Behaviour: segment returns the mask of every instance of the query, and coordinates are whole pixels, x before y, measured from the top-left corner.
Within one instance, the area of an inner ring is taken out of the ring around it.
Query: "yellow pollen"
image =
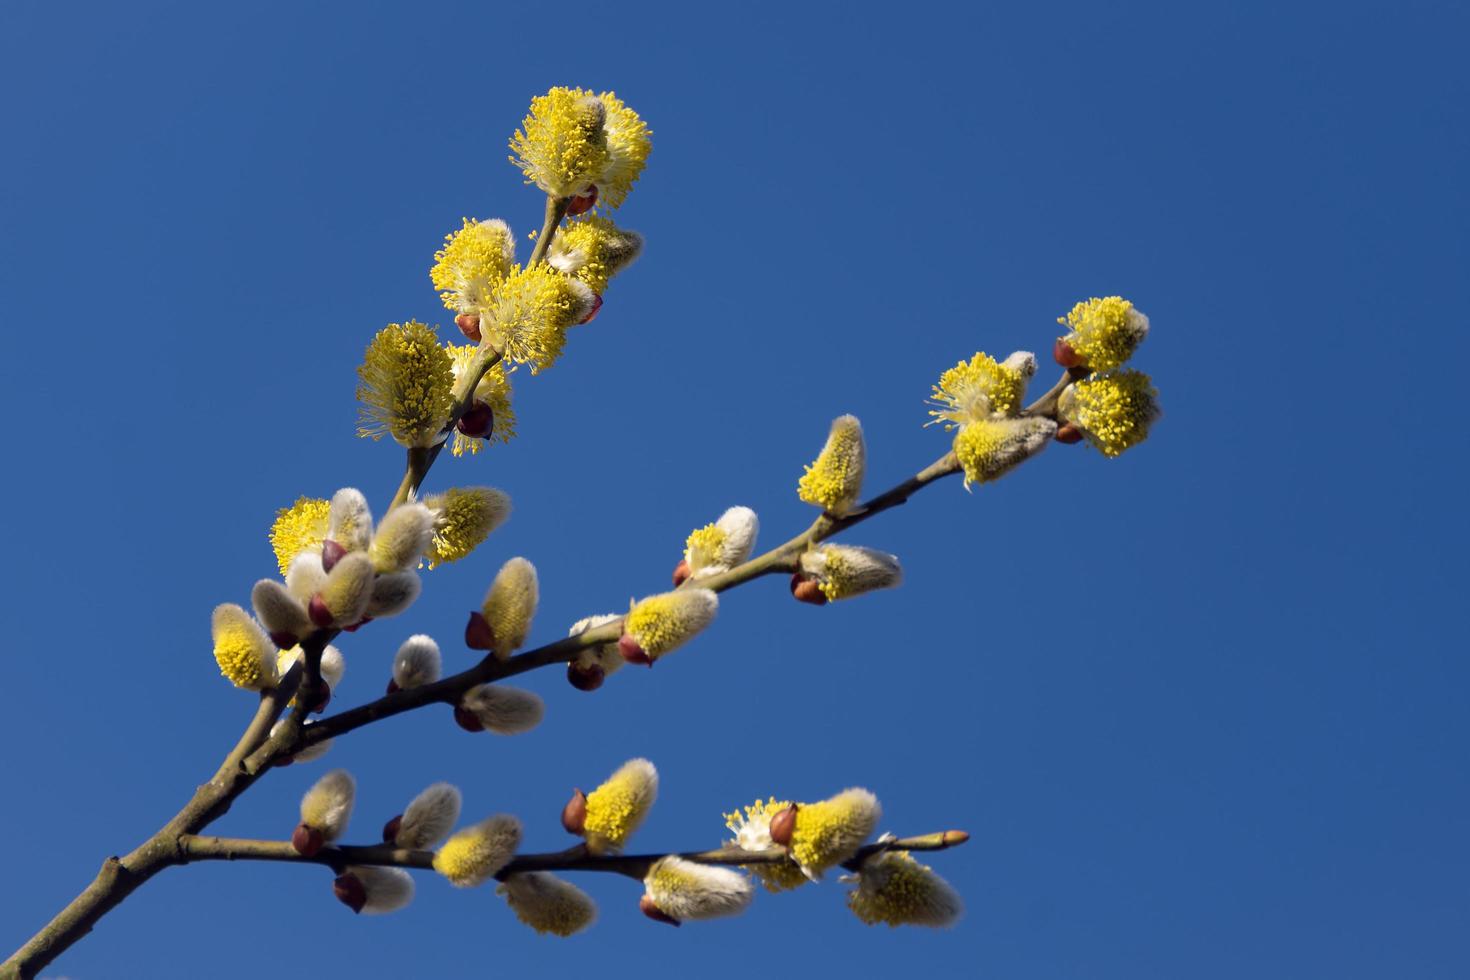
[[[1065,317],[1058,319],[1058,323],[1072,330],[1065,339],[1091,370],[1097,372],[1107,371],[1120,366],[1129,359],[1147,332],[1147,320],[1135,311],[1132,303],[1118,295],[1077,303]]]
[[[302,552],[320,547],[327,533],[329,517],[329,501],[300,495],[291,506],[279,509],[269,534],[270,541],[282,576],[288,571],[291,561]]]
[[[1021,371],[998,362],[984,352],[977,352],[969,362],[962,361],[942,374],[937,384],[933,386],[933,397],[929,402],[938,408],[929,412],[933,418],[929,424],[944,422],[948,429],[994,415],[1011,415],[1017,412],[1028,380]]]
[[[608,780],[587,796],[585,831],[589,846],[595,851],[619,851],[645,819],[657,796],[657,772],[648,760],[634,759],[622,766]]]
[[[529,113],[510,141],[511,162],[522,170],[528,181],[555,197],[566,197],[581,193],[601,176],[608,163],[608,138],[604,128],[607,110],[603,102],[592,92],[578,88],[554,87],[544,95],[533,98]]]
[[[1094,375],[1073,385],[1069,397],[1064,398],[1063,415],[1082,429],[1089,441],[1107,457],[1114,458],[1146,439],[1150,427],[1158,416],[1157,393],[1148,375],[1134,370],[1125,370],[1102,375]]]
[[[484,310],[496,290],[509,274],[513,262],[514,237],[502,220],[480,222],[465,218],[461,229],[446,236],[444,247],[435,254],[435,263],[430,272],[431,280],[446,307],[457,313],[476,313]]]
[[[859,500],[865,469],[865,446],[860,422],[853,416],[847,414],[834,421],[826,443],[816,460],[806,468],[798,484],[798,496],[802,501],[821,507],[831,513],[840,515],[851,509]]]
[[[650,130],[638,114],[624,103],[612,92],[604,92],[599,97],[606,111],[605,127],[608,152],[608,162],[598,182],[599,191],[598,208],[615,209],[621,205],[645,166],[651,147]]]
[[[358,435],[376,440],[386,433],[405,446],[428,447],[439,432],[451,409],[453,376],[451,356],[439,343],[434,329],[418,321],[409,321],[402,324],[390,324],[377,334],[366,350],[364,362],[358,369],[359,382],[357,394],[360,403]]]

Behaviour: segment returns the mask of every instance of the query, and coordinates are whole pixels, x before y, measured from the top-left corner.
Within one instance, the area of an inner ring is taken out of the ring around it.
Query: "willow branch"
[[[402,690],[305,726],[299,748],[350,732],[365,725],[434,703],[455,704],[468,689],[548,665],[570,662],[583,649],[617,641],[622,629],[622,618],[602,626],[517,655],[502,663],[489,654],[473,667],[429,685]],[[806,548],[879,513],[906,502],[911,495],[939,479],[959,471],[952,452],[947,454],[926,468],[841,518],[824,513],[810,528],[785,543],[726,572],[698,579],[697,586],[721,592],[761,576],[794,570],[797,558]]]
[[[442,431],[447,441],[460,418],[473,406],[473,394],[483,377],[503,356],[502,352],[487,344],[482,344],[454,387],[452,409]],[[389,506],[390,510],[415,496],[446,443],[441,441],[431,447],[410,447],[407,452],[407,463],[402,481]],[[527,264],[528,269],[542,261],[551,241],[565,216],[570,203],[571,198],[555,198],[548,196],[542,228]]]
[[[455,704],[468,689],[541,667],[572,661],[580,650],[616,641],[622,632],[622,618],[607,624],[500,661],[488,655],[472,668],[428,685],[400,691],[307,725],[302,732],[301,748],[390,717],[434,703]],[[952,450],[910,477],[841,516],[823,513],[807,530],[780,545],[725,572],[685,582],[684,587],[699,587],[721,592],[765,575],[794,572],[803,551],[879,514],[907,502],[917,491],[962,470]],[[1075,369],[1065,372],[1052,389],[1023,410],[1022,415],[1052,415],[1061,392],[1077,377]]]
[[[456,704],[464,693],[474,686],[499,680],[541,667],[568,662],[582,649],[616,641],[621,634],[621,619],[608,624],[515,656],[502,663],[489,654],[474,667],[434,683],[396,692],[305,726],[301,734],[301,744],[290,749],[295,751],[375,722],[434,703]]]
[[[302,748],[373,723],[433,703],[455,704],[468,689],[545,666],[572,661],[580,650],[618,640],[622,626],[621,618],[598,628],[553,642],[501,662],[488,655],[472,668],[428,685],[400,691],[307,725],[302,734]],[[699,587],[721,592],[765,575],[794,572],[803,551],[883,512],[905,503],[917,492],[939,480],[962,471],[952,450],[910,477],[841,516],[823,512],[807,530],[780,545],[725,572],[686,581],[682,587]],[[1049,391],[1023,410],[1022,415],[1051,415],[1062,390],[1075,379],[1077,368],[1066,372]]]
[[[482,344],[454,387],[452,409],[442,431],[447,439],[458,421],[473,405],[473,394],[483,377],[503,356],[502,352],[487,344]],[[389,506],[390,510],[415,496],[433,464],[443,450],[444,440],[433,446],[425,448],[416,447],[408,449],[408,458],[404,476]],[[527,264],[528,269],[543,261],[546,252],[569,207],[571,199],[548,196],[542,228]]]
[[[391,845],[357,846],[327,846],[308,858],[298,853],[289,841],[278,841],[186,835],[179,839],[179,864],[205,860],[248,860],[325,865],[339,872],[349,865],[387,866],[407,869],[432,870],[434,851],[397,848]],[[517,855],[495,877],[501,881],[514,874],[535,871],[582,871],[618,873],[641,879],[653,863],[669,854],[613,855],[593,855],[581,844],[562,851]],[[862,847],[843,867],[855,871],[872,855],[889,850],[920,851],[944,850],[963,844],[970,838],[967,832],[955,830],[876,842]],[[698,863],[738,866],[782,863],[788,859],[784,851],[747,851],[735,846],[710,850],[679,852],[674,855]]]
[[[887,510],[906,503],[911,496],[939,479],[959,473],[962,469],[952,450],[914,475],[841,516],[824,513],[804,532],[781,545],[726,572],[687,581],[682,587],[696,587],[722,591],[763,575],[796,571],[796,561],[805,550]],[[1061,393],[1078,375],[1076,368],[1068,372],[1043,396],[1022,411],[1023,416],[1052,416]]]

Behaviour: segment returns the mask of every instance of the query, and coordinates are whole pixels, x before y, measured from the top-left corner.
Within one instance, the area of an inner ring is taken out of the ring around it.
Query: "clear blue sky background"
[[[522,234],[540,219],[541,200],[504,158],[530,97],[557,83],[616,89],[655,129],[652,163],[618,220],[647,234],[650,246],[559,366],[517,387],[522,437],[508,448],[436,469],[430,484],[495,483],[516,497],[514,520],[469,562],[434,574],[418,608],[350,637],[342,706],[379,694],[392,650],[411,631],[439,634],[452,667],[471,662],[455,637],[500,562],[523,553],[538,565],[545,596],[535,640],[663,586],[688,530],[739,502],[759,509],[769,544],[807,525],[793,483],[835,414],[856,412],[868,428],[872,488],[891,484],[945,451],[922,403],[937,372],[976,351],[1049,350],[1057,317],[1081,297],[1122,292],[1153,317],[1138,364],[1155,375],[1168,412],[1149,444],[1113,463],[1081,447],[1055,446],[1016,475],[971,495],[946,482],[853,535],[904,557],[904,589],[823,610],[797,605],[774,579],[728,594],[715,630],[654,672],[626,672],[588,696],[549,671],[528,680],[550,703],[545,726],[516,740],[462,734],[442,710],[396,719],[337,745],[326,762],[274,773],[215,826],[226,835],[285,837],[301,792],[330,762],[360,775],[356,837],[366,840],[425,783],[448,777],[464,787],[469,815],[519,813],[532,850],[565,846],[556,816],[568,792],[638,754],[657,760],[664,793],[638,844],[679,850],[721,841],[721,811],[765,793],[815,798],[861,783],[883,798],[887,831],[971,830],[973,842],[932,861],[966,896],[967,917],[951,932],[870,930],[849,916],[837,883],[759,900],[745,919],[668,929],[642,919],[630,881],[579,876],[603,907],[596,929],[565,943],[524,930],[490,891],[458,893],[430,875],[405,913],[358,919],[336,904],[320,868],[207,865],[164,873],[48,972],[73,977],[444,976],[966,976],[1048,978],[1462,977],[1470,973],[1463,490],[1467,135],[1464,7],[1450,3],[889,5],[350,5],[48,4],[12,1],[0,9],[0,293],[3,303],[5,709],[0,714],[1,946],[10,951],[89,880],[102,859],[149,835],[214,768],[253,706],[217,676],[208,647],[208,611],[274,569],[264,533],[278,505],[356,484],[382,505],[401,472],[397,447],[354,439],[353,371],[366,340],[389,319],[447,320],[425,275],[435,247],[461,216],[504,216]]]

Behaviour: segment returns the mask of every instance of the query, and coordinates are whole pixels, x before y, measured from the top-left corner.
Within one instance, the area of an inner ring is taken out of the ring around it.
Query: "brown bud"
[[[574,662],[568,664],[567,673],[567,680],[576,689],[589,692],[598,689],[603,685],[605,678],[605,671],[601,666],[595,663],[583,665]]]
[[[476,714],[461,705],[457,705],[454,709],[454,720],[461,728],[469,732],[476,733],[484,731],[484,726]]]
[[[677,927],[681,925],[680,920],[674,918],[658,908],[651,896],[645,894],[640,898],[639,905],[640,911],[650,919]]]
[[[399,814],[388,821],[384,826],[382,830],[382,840],[386,843],[392,844],[396,842],[396,838],[401,828],[403,815]]]
[[[347,553],[346,548],[338,542],[328,539],[322,544],[322,566],[324,571],[330,572],[335,566]]]
[[[957,846],[966,843],[971,838],[968,832],[960,830],[945,831],[942,835],[942,842],[947,846]]]
[[[276,758],[272,764],[276,767],[283,767],[291,765],[295,761],[295,757],[292,755],[287,755]]]
[[[823,605],[828,602],[828,598],[816,580],[805,577],[800,573],[795,573],[791,581],[791,593],[799,601],[816,605]]]
[[[364,618],[353,624],[343,627],[345,632],[354,633],[363,626],[373,621],[373,617],[369,616],[365,616]]]
[[[673,584],[676,588],[680,586],[691,577],[692,573],[687,560],[681,559],[679,563],[673,568],[672,578]]]
[[[472,610],[465,628],[465,643],[468,648],[483,651],[488,651],[494,649],[495,641],[493,630],[481,612]]]
[[[299,638],[293,634],[280,631],[269,633],[272,642],[276,644],[278,648],[285,649],[290,649],[299,643]]]
[[[769,826],[769,832],[772,841],[779,846],[786,847],[790,845],[794,832],[798,808],[797,804],[793,803],[780,811],[771,818]]]
[[[1057,442],[1065,444],[1074,444],[1081,441],[1084,436],[1083,432],[1077,425],[1070,423],[1065,423],[1057,429],[1054,437]]]
[[[333,883],[334,894],[338,900],[349,907],[356,913],[360,913],[366,903],[367,897],[365,888],[361,880],[351,873],[346,873],[337,877]]]
[[[323,682],[322,691],[316,703],[311,709],[310,713],[319,714],[323,712],[330,702],[332,694],[330,686]]]
[[[482,338],[479,315],[466,313],[455,316],[455,324],[466,338],[477,344],[481,342]]]
[[[583,836],[587,815],[587,795],[579,789],[574,789],[572,797],[564,807],[561,816],[562,825],[567,832],[575,836]]]
[[[598,190],[596,185],[590,185],[585,194],[571,197],[566,212],[567,216],[574,216],[582,214],[591,209],[596,204],[598,197]]]
[[[1083,366],[1085,361],[1064,338],[1058,338],[1054,345],[1053,356],[1057,364],[1068,369]]]
[[[387,685],[385,694],[389,695],[397,693],[400,689],[396,679],[390,678]]]
[[[322,629],[332,626],[333,617],[331,611],[318,593],[312,597],[308,606],[309,617],[314,624]]]
[[[321,830],[310,826],[303,822],[296,827],[291,838],[292,846],[297,852],[306,857],[311,857],[317,854],[325,844],[324,836]]]
[[[625,633],[620,638],[618,642],[619,651],[624,660],[632,664],[652,666],[653,661],[633,637]]]
[[[472,405],[456,423],[457,430],[462,434],[470,437],[487,438],[492,434],[494,426],[493,410],[489,404],[481,401],[475,401]]]
[[[596,318],[602,307],[604,302],[603,298],[601,294],[594,294],[594,301],[589,311],[579,322],[579,324],[586,324],[591,322]]]

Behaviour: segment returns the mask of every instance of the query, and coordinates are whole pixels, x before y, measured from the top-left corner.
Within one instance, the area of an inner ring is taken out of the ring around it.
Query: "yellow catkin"
[[[505,222],[499,220],[477,221],[465,218],[461,229],[446,236],[444,247],[435,254],[435,262],[430,271],[431,280],[446,307],[457,313],[480,313],[487,309],[494,293],[509,274],[514,260],[514,236]]]
[[[827,869],[852,857],[873,832],[881,815],[881,809],[875,796],[865,789],[852,788],[818,803],[800,805],[797,812],[790,847],[791,857],[811,876],[818,876]]]
[[[585,284],[565,276],[543,263],[529,269],[515,269],[498,292],[492,320],[481,324],[482,332],[499,348],[509,362],[528,364],[533,374],[552,366],[564,350],[567,328],[575,324],[590,311],[593,300],[592,292]]]
[[[1159,417],[1158,394],[1147,374],[1132,369],[1093,376],[1075,383],[1065,392],[1060,404],[1062,416],[1082,429],[1089,442],[1107,457],[1114,458],[1146,439],[1153,423]]]
[[[433,868],[457,887],[475,887],[488,881],[510,861],[519,845],[522,826],[514,816],[498,815],[457,832],[435,854]]]
[[[798,484],[798,498],[836,515],[844,514],[855,506],[860,498],[866,463],[866,453],[861,424],[855,416],[845,415],[834,420],[824,447],[815,461],[807,467]]]
[[[582,281],[595,293],[603,293],[611,279],[637,257],[642,247],[642,236],[619,229],[609,218],[590,214],[568,222],[556,235],[547,257],[549,263],[555,268]]]
[[[870,548],[833,544],[825,544],[802,555],[799,562],[802,572],[812,577],[828,600],[834,601],[854,597],[875,590],[896,587],[902,582],[902,568],[896,556]]]
[[[376,439],[387,433],[404,446],[427,447],[433,444],[451,410],[453,377],[451,356],[439,342],[434,329],[418,321],[409,321],[402,324],[390,324],[377,334],[367,348],[363,364],[358,368],[359,436]]]
[[[356,783],[351,774],[342,768],[325,773],[302,797],[299,810],[302,823],[321,832],[324,838],[329,842],[339,839],[346,830],[350,820],[355,800]]]
[[[604,92],[599,97],[605,109],[605,125],[608,159],[597,183],[599,189],[598,206],[613,209],[621,205],[644,168],[651,149],[651,132],[639,115],[611,92]]]
[[[758,515],[749,507],[735,506],[727,509],[716,522],[695,530],[687,537],[684,556],[691,573],[697,577],[722,571],[746,561],[753,550],[759,529]]]
[[[497,659],[505,660],[524,643],[529,634],[539,598],[539,583],[534,565],[523,557],[514,557],[507,561],[498,572],[485,597],[482,607],[482,614],[490,626],[494,639],[493,651]]]
[[[587,928],[596,920],[597,908],[591,897],[574,885],[547,872],[528,872],[509,876],[495,891],[502,896],[520,921],[540,933],[568,937]]]
[[[1099,372],[1112,370],[1126,362],[1147,335],[1149,327],[1148,319],[1127,300],[1118,295],[1078,302],[1069,313],[1057,321],[1071,330],[1064,339],[1090,370]]]
[[[259,691],[274,686],[276,681],[276,648],[261,628],[243,608],[234,604],[223,604],[215,608],[212,618],[213,652],[221,674],[237,687]]]
[[[995,414],[1011,415],[1018,411],[1029,378],[1016,367],[998,362],[984,352],[977,352],[968,362],[962,361],[944,372],[934,387],[930,403],[937,407],[928,414],[934,417],[933,422],[943,422],[948,429]]]
[[[1048,418],[986,419],[971,422],[961,427],[953,442],[953,450],[964,471],[964,484],[967,488],[974,483],[985,483],[999,478],[1028,458],[1045,448],[1056,430],[1056,424]]]
[[[319,549],[327,533],[329,514],[329,501],[301,496],[289,507],[279,509],[269,534],[270,541],[283,578],[295,556],[304,551]]]
[[[953,924],[962,912],[962,902],[949,884],[929,867],[918,862],[907,851],[885,851],[866,859],[859,873],[857,888],[848,894],[848,906],[860,920],[869,925],[884,923],[892,927],[903,925],[942,927]]]
[[[607,115],[607,105],[590,91],[578,88],[554,87],[544,95],[533,98],[529,113],[510,141],[511,162],[522,170],[528,183],[534,183],[552,197],[567,197],[581,193],[602,176],[609,163],[608,136],[604,128]]]
[[[753,893],[749,879],[736,870],[691,861],[675,855],[668,855],[654,862],[644,878],[645,895],[662,912],[676,920],[703,920],[738,914],[749,906]]]
[[[628,761],[587,797],[586,816],[584,831],[589,849],[596,853],[619,852],[644,820],[657,798],[658,774],[652,763],[642,758]]]
[[[510,511],[510,498],[501,491],[486,487],[449,488],[444,493],[426,498],[425,504],[434,515],[433,534],[425,556],[430,568],[465,558],[505,521]]]
[[[706,589],[683,589],[646,598],[633,604],[625,620],[624,631],[634,639],[649,657],[655,659],[676,649],[712,622],[718,610],[718,597],[713,591]]]
[[[771,839],[769,826],[772,817],[789,806],[791,801],[779,801],[773,797],[764,801],[758,800],[740,810],[724,814],[726,825],[736,836],[730,843],[747,851],[766,852],[780,849]],[[795,863],[788,859],[777,863],[764,863],[741,866],[747,871],[755,875],[766,890],[774,893],[796,888],[809,880]]]
[[[727,537],[726,532],[715,524],[711,523],[690,533],[686,541],[686,558],[692,572],[705,567],[719,564]]]

